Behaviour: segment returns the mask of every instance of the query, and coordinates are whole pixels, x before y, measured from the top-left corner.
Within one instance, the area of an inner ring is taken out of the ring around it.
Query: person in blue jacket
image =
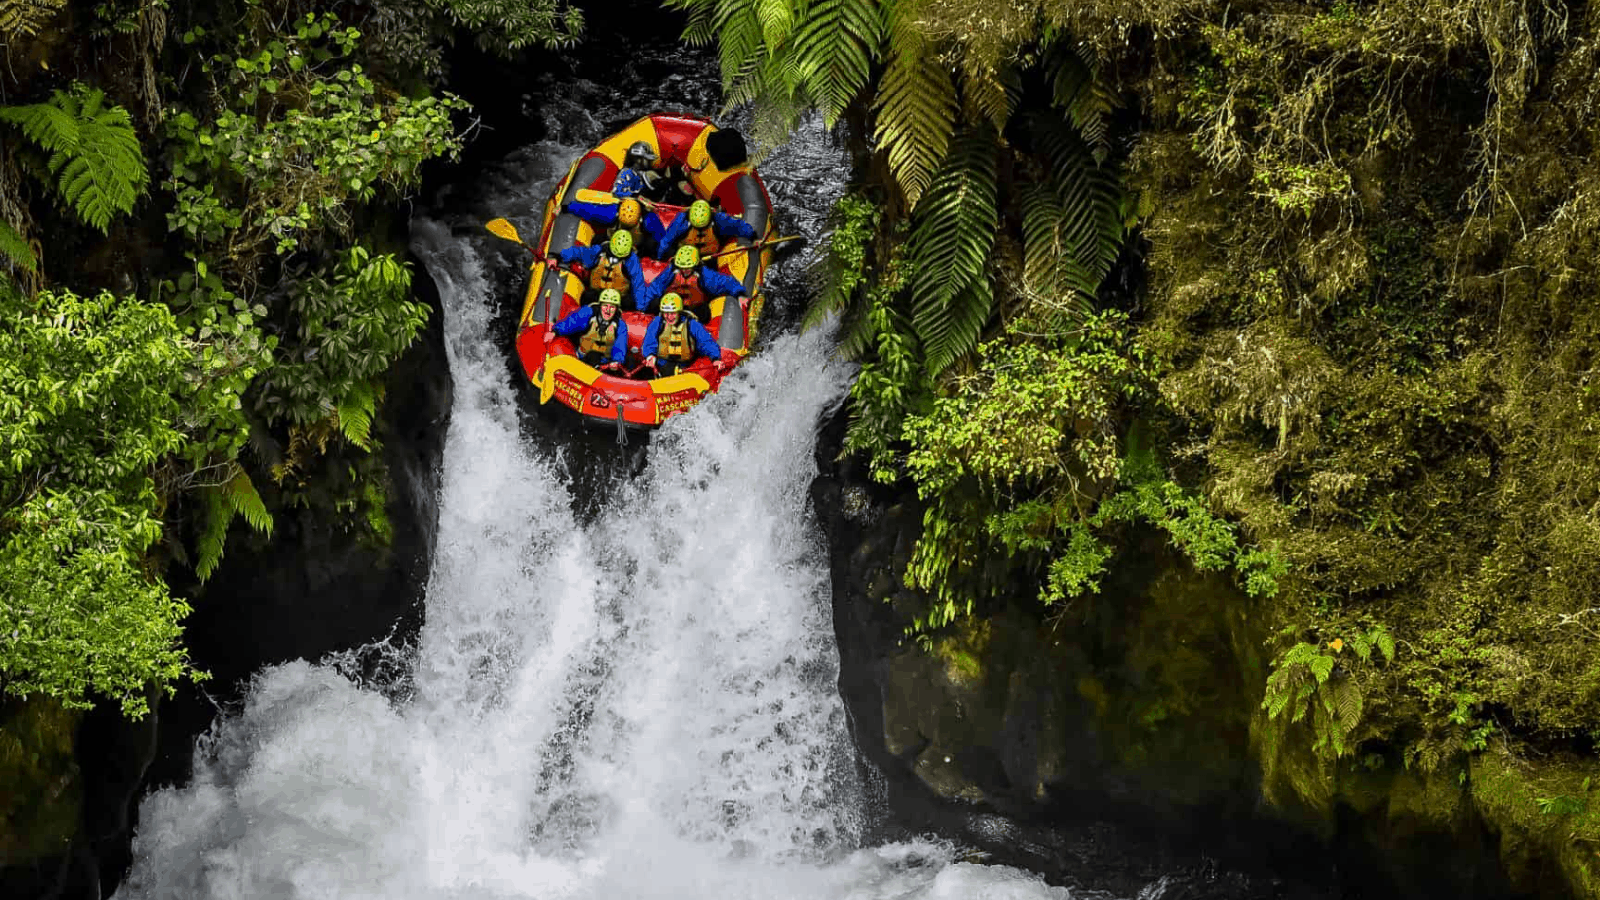
[[[630,197],[614,203],[596,203],[584,201],[572,201],[564,208],[598,229],[626,230],[632,236],[634,247],[639,253],[655,256],[664,227],[656,213],[644,209],[639,199]]]
[[[613,232],[608,242],[585,246],[575,246],[560,251],[546,260],[547,266],[582,264],[588,271],[587,288],[582,297],[584,303],[591,303],[601,290],[609,288],[628,293],[634,301],[636,309],[643,310],[654,295],[650,294],[652,283],[646,281],[638,256],[634,253],[632,236],[626,231]]]
[[[628,327],[620,313],[621,292],[608,288],[601,291],[597,303],[583,306],[561,319],[545,335],[545,342],[550,343],[558,335],[565,337],[579,336],[576,341],[577,356],[581,361],[606,371],[620,371],[626,355],[628,342]]]
[[[696,200],[689,207],[686,214],[677,216],[658,238],[659,251],[657,259],[666,259],[673,249],[673,245],[681,240],[684,246],[694,246],[703,257],[719,251],[723,242],[732,237],[740,237],[752,240],[757,238],[753,226],[739,218],[712,209],[711,205],[703,200]]]
[[[703,321],[709,316],[710,303],[716,296],[739,296],[742,308],[748,305],[749,293],[741,282],[732,276],[707,266],[700,265],[700,252],[692,246],[683,246],[678,249],[672,266],[662,272],[651,284],[639,307],[642,311],[670,292],[675,293],[684,299],[693,313]]]
[[[725,371],[720,347],[707,329],[692,317],[683,313],[683,300],[678,294],[669,292],[660,299],[660,313],[646,329],[640,351],[646,367],[655,369],[659,378],[674,374],[691,364],[698,354],[713,359],[713,367],[719,372]]]
[[[654,179],[653,173],[648,172],[655,164],[658,157],[654,150],[643,140],[632,143],[624,158],[624,163],[613,182],[612,193],[617,198],[636,197],[651,186]]]

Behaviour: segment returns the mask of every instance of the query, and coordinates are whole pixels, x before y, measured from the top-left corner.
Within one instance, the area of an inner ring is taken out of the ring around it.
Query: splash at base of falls
[[[119,898],[482,898],[727,898],[1022,898],[1067,896],[1023,872],[958,863],[955,847],[925,840],[863,850],[866,805],[838,691],[825,557],[806,506],[816,424],[842,398],[849,376],[823,330],[775,339],[691,415],[679,416],[655,435],[644,473],[612,482],[594,521],[578,522],[558,449],[526,439],[494,331],[493,238],[453,238],[451,223],[420,221],[413,244],[440,289],[455,398],[444,458],[438,539],[422,633],[384,669],[404,674],[391,684],[363,684],[346,665],[297,662],[260,671],[240,712],[219,722],[197,748],[193,783],[149,795],[142,808],[133,870]],[[554,166],[520,189],[529,198],[548,188]]]

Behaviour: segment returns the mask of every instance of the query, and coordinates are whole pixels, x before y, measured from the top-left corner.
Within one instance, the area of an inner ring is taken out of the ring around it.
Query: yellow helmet
[[[689,206],[688,215],[690,224],[697,228],[705,228],[712,220],[712,211],[709,203],[703,200],[696,200]]]
[[[700,263],[700,254],[697,247],[690,245],[686,245],[679,248],[676,252],[674,259],[675,266],[679,268],[693,268]]]
[[[660,310],[662,313],[673,312],[681,312],[683,309],[683,302],[681,296],[674,292],[669,292],[664,294],[660,301]]]
[[[627,228],[631,228],[639,224],[642,212],[641,205],[636,199],[627,198],[620,201],[617,210],[617,222]]]
[[[620,230],[613,233],[610,237],[609,248],[612,255],[618,257],[627,257],[633,250],[633,239],[631,233]]]
[[[620,306],[621,300],[621,292],[614,288],[607,288],[601,291],[597,302],[602,305]]]

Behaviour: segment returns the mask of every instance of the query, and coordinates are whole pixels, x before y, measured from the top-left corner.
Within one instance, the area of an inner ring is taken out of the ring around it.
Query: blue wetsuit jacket
[[[691,315],[679,313],[687,323],[690,336],[699,354],[714,360],[721,359],[721,349],[708,330]],[[641,357],[648,358],[657,354],[659,343],[659,337],[663,322],[662,318],[658,315],[647,328],[641,346]]]
[[[716,235],[725,240],[731,235],[752,240],[756,239],[756,233],[752,225],[742,219],[717,211],[713,211],[712,226]],[[657,238],[659,247],[659,259],[667,259],[670,255],[669,246],[681,239],[691,226],[687,212],[685,211],[673,220]]]
[[[581,307],[560,320],[554,327],[554,333],[564,337],[574,337],[587,331],[597,313],[593,304]],[[618,326],[608,357],[610,362],[621,363],[625,360],[628,342],[628,327],[619,312],[616,318]]]
[[[749,294],[741,282],[732,276],[707,266],[700,266],[698,278],[700,288],[708,303],[716,297],[731,295],[739,296]],[[676,267],[669,266],[647,287],[648,294],[640,294],[636,296],[639,308],[644,309],[664,295],[672,283]]]
[[[637,253],[631,253],[622,261],[622,268],[630,283],[630,290],[637,309],[643,310],[647,305],[646,296],[652,285],[646,281]],[[569,266],[576,262],[581,264],[592,271],[607,247],[603,244],[596,244],[585,247],[573,247],[557,252],[554,256],[563,264]]]

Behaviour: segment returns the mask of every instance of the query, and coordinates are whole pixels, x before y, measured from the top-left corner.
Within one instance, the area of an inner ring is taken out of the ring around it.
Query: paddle
[[[802,239],[802,235],[792,235],[773,239],[757,243],[747,247],[737,247],[702,256],[702,261],[736,253],[748,251],[789,241]]]
[[[485,224],[486,229],[496,236],[521,245],[531,253],[537,255],[538,251],[533,247],[522,240],[516,228],[507,220],[503,218],[495,218]]]

